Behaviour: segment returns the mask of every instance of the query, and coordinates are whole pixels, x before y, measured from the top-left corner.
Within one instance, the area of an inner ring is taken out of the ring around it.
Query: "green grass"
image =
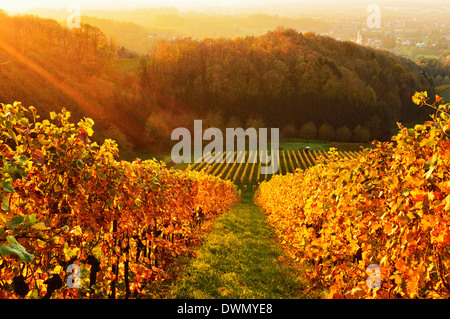
[[[184,298],[193,299],[204,298],[208,299],[229,298],[249,299],[258,298],[306,298],[301,293],[304,283],[299,272],[286,264],[289,257],[284,256],[281,248],[275,241],[273,230],[268,226],[264,215],[253,202],[252,194],[245,194],[242,203],[237,204],[232,210],[218,217],[214,222],[210,231],[205,235],[203,244],[199,247],[196,258],[192,258],[182,269],[168,290],[166,298]]]
[[[446,84],[436,87],[435,88],[436,93],[440,93],[442,91],[446,91],[444,90],[450,89],[450,84]]]
[[[412,57],[413,57],[413,53],[411,52],[410,47],[406,46],[402,46],[398,49],[401,49],[407,56]]]
[[[442,97],[443,98],[445,103],[449,103],[450,101],[450,88],[448,88],[444,90],[439,92],[438,95]]]
[[[309,147],[311,150],[326,151],[330,148],[331,144],[331,142],[326,141],[310,140],[306,140],[293,138],[291,139],[284,139],[280,141],[280,147],[284,150],[297,150],[303,148]]]

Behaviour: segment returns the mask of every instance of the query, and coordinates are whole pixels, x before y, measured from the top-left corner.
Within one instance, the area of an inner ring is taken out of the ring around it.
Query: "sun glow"
[[[28,68],[34,71],[51,84],[57,87],[62,91],[79,103],[85,110],[91,112],[100,118],[104,116],[89,101],[76,90],[59,80],[56,75],[59,75],[57,68],[50,70],[45,69],[10,45],[1,39],[0,40],[0,50],[6,53],[10,57],[14,60],[22,64]]]

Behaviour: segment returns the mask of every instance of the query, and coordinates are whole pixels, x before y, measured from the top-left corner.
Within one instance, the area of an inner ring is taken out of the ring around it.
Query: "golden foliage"
[[[449,179],[450,157],[450,142],[448,138],[450,119],[448,111],[449,104],[428,104],[427,93],[421,92],[414,95],[413,100],[416,104],[432,106],[436,111],[431,120],[410,130],[399,123],[400,131],[390,142],[378,143],[376,149],[363,151],[359,157],[341,161],[331,149],[332,160],[327,163],[323,162],[307,170],[273,178],[268,182],[261,183],[254,201],[265,210],[270,224],[276,229],[279,239],[291,257],[300,264],[310,265],[305,274],[312,282],[311,290],[323,289],[325,298],[448,298],[450,294],[450,183]],[[371,264],[379,265],[381,272],[381,288],[370,288],[365,284],[368,277],[366,269]]]
[[[213,218],[226,210],[238,200],[236,187],[230,182],[199,172],[175,170],[153,160],[117,161],[118,149],[116,142],[107,139],[101,146],[90,141],[94,122],[90,119],[83,119],[76,125],[69,122],[70,113],[64,110],[60,113],[51,112],[49,120],[39,121],[35,107],[26,108],[17,102],[12,105],[2,105],[0,112],[1,187],[0,238],[0,298],[37,297],[74,298],[118,298],[141,297],[149,292],[152,283],[167,276],[167,270],[175,257],[190,252],[189,245],[196,240],[205,220]],[[81,284],[79,289],[72,289],[66,285],[67,267],[71,264],[79,264]]]

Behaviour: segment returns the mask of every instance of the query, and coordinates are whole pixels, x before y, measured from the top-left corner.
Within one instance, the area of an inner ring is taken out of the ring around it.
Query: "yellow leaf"
[[[391,276],[390,275],[390,279],[394,279],[396,285],[399,285],[397,286],[401,285],[403,280],[402,281],[402,277],[396,274]]]
[[[82,232],[83,234],[81,227],[79,226],[77,226],[73,228],[70,232],[70,234],[74,234],[72,235],[78,236],[82,235]]]
[[[380,262],[380,267],[384,267],[387,266],[388,258],[387,254],[386,256],[383,257]]]
[[[53,237],[53,242],[54,240],[55,244],[57,244],[61,245],[65,243],[65,238],[61,236],[57,236]]]
[[[450,211],[450,195],[447,195],[447,196],[444,201],[445,205],[446,204],[444,208],[444,210],[449,211]]]
[[[414,202],[421,201],[423,200],[424,196],[427,196],[428,194],[428,192],[417,189],[415,189],[410,192],[410,193]]]
[[[51,227],[47,227],[43,222],[38,222],[40,223],[36,223],[31,226],[31,228],[38,230],[49,230],[50,228]]]
[[[55,267],[53,271],[55,272],[53,273],[60,273],[63,269],[63,267],[59,265]]]

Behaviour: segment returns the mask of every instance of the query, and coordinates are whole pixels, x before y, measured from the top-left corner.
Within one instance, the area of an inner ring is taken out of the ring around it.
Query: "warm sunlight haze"
[[[232,318],[240,314],[285,318],[308,308],[353,311],[352,305],[342,302],[320,306],[324,299],[366,299],[372,308],[373,299],[450,299],[450,4],[448,0],[191,0],[0,0],[0,299],[94,299],[110,299],[98,309],[142,306],[144,311],[173,316]],[[39,302],[29,306],[14,305],[21,314],[28,308],[36,314]],[[142,299],[143,303],[121,304],[116,299]],[[54,307],[45,303],[46,313]]]

